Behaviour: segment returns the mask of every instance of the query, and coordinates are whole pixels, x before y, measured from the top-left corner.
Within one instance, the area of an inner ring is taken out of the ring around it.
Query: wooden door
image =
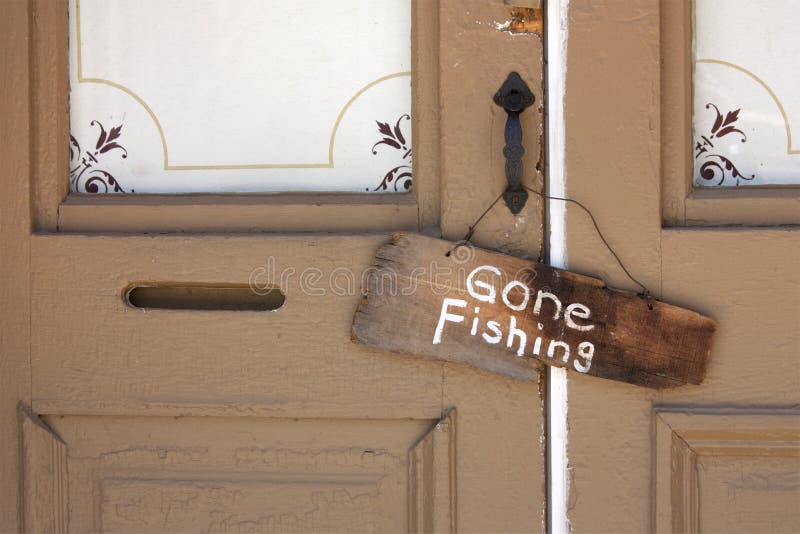
[[[0,209],[2,332],[0,336],[0,531],[456,531],[539,531],[543,527],[545,494],[543,384],[508,379],[459,366],[402,357],[355,345],[350,338],[351,321],[360,296],[360,282],[346,291],[307,289],[338,272],[361,274],[371,267],[375,250],[398,228],[458,239],[504,188],[502,148],[505,113],[491,98],[511,70],[519,71],[537,95],[537,106],[523,116],[526,138],[525,181],[541,189],[542,42],[535,23],[515,34],[510,25],[542,13],[514,10],[501,0],[414,1],[412,25],[414,188],[408,195],[317,194],[96,196],[68,193],[67,0],[3,1],[0,114],[3,134]],[[134,308],[125,301],[132,286],[247,288],[269,270],[298,273],[281,286],[286,301],[274,312]],[[474,238],[477,244],[535,258],[542,253],[542,204],[534,197],[517,218],[500,205],[485,217]]]
[[[681,0],[629,0],[614,2],[570,2],[566,100],[566,194],[587,204],[628,269],[661,299],[694,309],[719,321],[705,383],[657,393],[632,386],[574,377],[569,380],[569,448],[570,482],[569,519],[575,532],[796,532],[800,527],[800,466],[798,462],[800,381],[799,323],[800,205],[797,186],[706,188],[693,185],[692,170],[698,139],[692,136],[692,3]],[[582,213],[567,209],[567,255],[571,270],[598,274],[611,285],[638,289],[619,269]],[[748,5],[753,17],[747,26],[763,29],[763,16],[778,4]],[[747,144],[735,138],[742,151],[758,143],[756,131],[743,127],[744,105],[737,126],[747,133]],[[786,139],[782,120],[779,129],[785,151]],[[752,173],[736,160],[743,176]]]

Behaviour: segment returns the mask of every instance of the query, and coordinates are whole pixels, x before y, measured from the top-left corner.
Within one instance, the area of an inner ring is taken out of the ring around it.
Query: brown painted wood
[[[30,55],[29,43],[32,27],[28,2],[24,0],[3,2],[0,18],[0,128],[3,140],[0,144],[0,287],[0,532],[17,532],[22,530],[23,500],[20,483],[22,469],[20,441],[20,424],[17,407],[19,402],[30,403],[31,393],[30,347],[30,191],[28,179],[34,172],[30,155],[31,118],[29,112],[31,102],[29,73]]]
[[[798,349],[800,345],[800,270],[798,264],[800,233],[796,227],[781,226],[797,192],[791,189],[691,191],[691,92],[691,3],[668,0],[628,0],[604,3],[601,17],[591,2],[570,2],[565,115],[567,188],[569,196],[585,203],[593,212],[612,246],[636,277],[670,302],[694,309],[719,321],[704,384],[664,390],[653,390],[570,375],[568,416],[570,497],[567,511],[573,532],[691,532],[694,524],[702,532],[799,532],[797,490],[798,458],[761,454],[789,447],[787,433],[798,417],[784,412],[800,404]],[[581,210],[568,204],[566,221],[569,268],[601,277],[616,288],[630,285]]]
[[[0,232],[4,329],[0,340],[0,531],[22,531],[26,489],[39,473],[23,468],[20,419],[17,402],[31,406],[30,431],[35,417],[65,441],[68,460],[67,530],[182,531],[280,528],[283,518],[297,531],[390,531],[461,526],[474,532],[519,532],[541,528],[545,503],[543,384],[481,373],[470,367],[394,357],[350,342],[351,318],[360,298],[360,284],[347,282],[372,264],[374,250],[389,237],[370,232],[412,227],[459,237],[503,187],[503,131],[506,114],[489,99],[511,69],[542,91],[542,39],[536,34],[511,35],[494,24],[509,19],[510,6],[501,0],[414,0],[412,32],[415,193],[391,197],[311,194],[88,198],[67,194],[67,2],[11,0],[0,21],[6,54],[0,54],[0,85],[5,86],[2,121],[13,134],[1,148],[6,175],[0,183]],[[274,313],[135,309],[124,304],[124,290],[133,283],[246,284],[253,274],[259,280],[273,257],[277,276],[286,271],[286,305]],[[543,204],[533,198],[518,217],[497,209],[486,216],[474,240],[536,258],[542,251]],[[527,144],[525,183],[541,189],[542,173],[536,170],[543,113],[524,117]],[[308,285],[321,269],[326,285],[332,275],[348,286],[309,292]],[[457,455],[455,426],[437,428],[420,440],[452,408],[458,408]],[[410,501],[408,489],[437,500]],[[311,234],[273,235],[277,232],[315,232]]]
[[[367,293],[355,314],[353,330],[354,340],[377,348],[467,364],[518,379],[533,380],[539,375],[536,361],[589,375],[655,388],[671,387],[688,383],[699,384],[703,380],[716,322],[695,312],[626,292],[607,288],[603,281],[519,258],[465,246],[452,250],[453,243],[420,235],[397,232],[390,243],[380,248],[376,256],[377,272],[367,280]]]
[[[456,409],[453,408],[428,431],[409,451],[409,513],[408,524],[410,533],[448,532],[453,533],[457,532],[456,515],[456,466],[455,462],[456,442]]]
[[[99,416],[86,414],[36,418],[48,429],[38,428],[37,470],[31,472],[40,498],[30,506],[43,516],[29,531],[33,533],[54,532],[52,516],[59,512],[52,503],[68,501],[68,532],[187,533],[191,532],[240,531],[305,533],[310,532],[407,532],[408,518],[431,513],[444,520],[455,497],[440,493],[440,502],[424,504],[407,499],[412,450],[424,434],[434,432],[438,419],[366,419],[222,417],[174,417]],[[438,447],[423,453],[429,490],[438,491],[440,482],[431,476],[443,474],[453,462],[440,442]],[[69,484],[59,484],[58,468],[68,464]],[[66,456],[52,457],[49,452],[66,452]],[[445,441],[450,434],[442,432],[438,440]]]
[[[40,418],[34,415],[25,407],[21,405],[19,409],[22,433],[22,449],[24,480],[23,502],[24,532],[67,532],[68,506],[67,502],[68,484],[67,459],[67,445]]]
[[[271,231],[294,232],[308,232],[326,228],[339,231],[387,231],[399,228],[413,229],[418,227],[418,205],[411,194],[383,194],[377,195],[317,193],[278,193],[272,194],[229,195],[205,194],[170,195],[70,195],[58,208],[58,227],[61,232],[226,232],[249,233]]]

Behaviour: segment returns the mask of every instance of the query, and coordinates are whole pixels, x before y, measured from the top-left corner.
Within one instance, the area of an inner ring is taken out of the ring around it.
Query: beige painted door
[[[67,1],[11,0],[2,2],[0,69],[2,131],[0,197],[0,298],[3,320],[0,347],[0,531],[292,531],[541,531],[545,507],[543,388],[537,382],[520,382],[457,366],[402,357],[354,345],[349,330],[361,287],[323,286],[337,272],[363,274],[391,230],[404,229],[457,239],[503,188],[503,112],[490,99],[510,71],[518,70],[537,94],[537,107],[524,114],[526,182],[540,189],[542,42],[537,33],[511,34],[511,8],[501,0],[416,1],[413,8],[414,194],[394,196],[290,194],[266,196],[99,196],[68,194]],[[275,312],[142,309],[127,305],[123,296],[131,285],[245,286],[269,272],[297,273],[284,284],[285,304]],[[474,237],[478,244],[536,258],[542,251],[542,204],[532,198],[518,218],[499,206],[486,217]]]
[[[630,386],[575,377],[569,380],[570,519],[574,532],[795,532],[800,530],[800,357],[800,234],[797,229],[800,206],[798,187],[700,190],[691,186],[695,143],[691,131],[692,78],[690,2],[679,0],[628,0],[612,2],[570,2],[566,100],[566,193],[591,207],[608,239],[631,271],[663,300],[697,310],[719,321],[705,383],[657,393]],[[598,274],[612,285],[637,289],[618,268],[580,211],[567,211],[567,246],[570,269]],[[748,147],[759,140],[748,129]]]

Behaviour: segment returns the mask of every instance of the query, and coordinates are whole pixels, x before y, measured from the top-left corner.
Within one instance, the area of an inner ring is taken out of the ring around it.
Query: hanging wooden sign
[[[377,250],[376,269],[367,280],[366,294],[356,311],[352,331],[355,341],[389,351],[466,364],[518,379],[535,380],[539,375],[539,362],[584,374],[656,388],[702,383],[716,322],[693,311],[642,297],[633,293],[610,289],[600,280],[515,257],[466,246],[454,248],[451,242],[414,234],[395,233],[391,242]]]

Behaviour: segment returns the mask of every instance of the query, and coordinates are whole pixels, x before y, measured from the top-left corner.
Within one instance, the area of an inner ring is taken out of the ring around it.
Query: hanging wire
[[[476,227],[481,221],[503,196],[502,192],[484,211],[471,226],[468,227],[468,231],[463,239],[456,243],[456,245],[449,251],[445,255],[449,257],[454,250],[460,246],[464,245],[470,241],[474,233]]]
[[[603,234],[595,218],[590,209],[578,201],[570,198],[553,196],[538,191],[527,186],[523,185],[524,188],[530,192],[535,194],[544,199],[561,201],[574,204],[584,211],[589,217],[597,234],[601,240],[628,278],[642,289],[641,295],[648,299],[648,307],[652,310],[651,294],[648,288],[631,274]],[[503,196],[502,192],[486,209],[471,226],[463,239],[457,243],[453,250],[469,242],[473,236],[476,227]],[[452,250],[445,255],[450,256]]]

